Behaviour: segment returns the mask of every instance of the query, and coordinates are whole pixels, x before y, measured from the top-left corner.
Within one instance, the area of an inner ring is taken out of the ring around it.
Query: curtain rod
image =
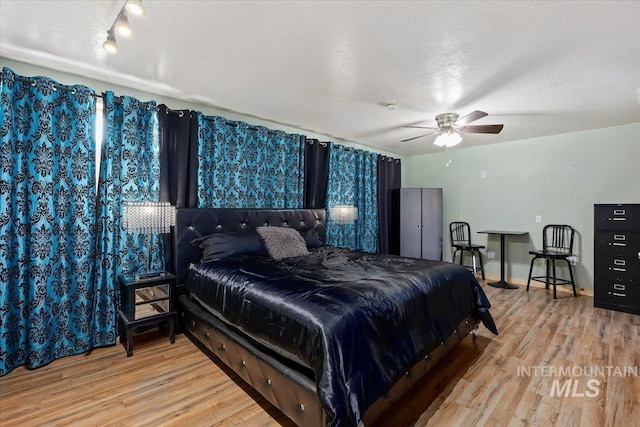
[[[326,147],[330,144],[326,142],[319,141],[316,139],[307,139],[306,141],[311,145],[315,144],[313,143],[318,143],[319,145],[323,147]]]
[[[400,159],[397,159],[390,157],[382,155],[380,155],[382,161],[386,160],[386,161],[390,162],[394,161],[395,163],[399,163],[400,161]]]
[[[75,95],[76,88],[59,83],[52,83],[52,90],[62,90],[70,92]],[[35,78],[27,78],[19,76],[14,76],[15,80],[35,86],[36,82]],[[103,94],[98,94],[91,90],[87,90],[90,96],[97,98],[103,98]],[[148,102],[139,101],[142,105],[146,105],[147,108],[157,111],[157,107],[153,106]],[[123,96],[114,96],[114,102],[123,103]]]
[[[265,127],[258,126],[252,125],[247,124],[247,129],[254,130],[266,130],[268,134],[277,134],[278,132],[282,132],[288,135],[296,135],[305,136],[300,134],[293,134],[280,130],[272,130]],[[225,124],[232,127],[237,127],[240,123],[230,121],[226,118],[220,117],[220,119],[225,120]],[[204,120],[212,121],[219,117],[215,116],[207,116],[203,114],[202,116]]]
[[[165,108],[165,114],[169,114],[170,113],[174,114],[179,115],[180,118],[184,117],[184,111],[182,110],[176,110],[170,109],[170,108],[163,104]]]
[[[75,88],[58,83],[52,83],[52,90],[63,90],[75,93]],[[36,85],[35,78],[27,78],[15,75],[14,78],[15,80],[35,86]],[[98,98],[102,96],[94,92],[89,90],[89,94],[93,97]]]

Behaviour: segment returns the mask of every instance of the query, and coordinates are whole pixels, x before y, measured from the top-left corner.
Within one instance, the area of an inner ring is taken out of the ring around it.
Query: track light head
[[[141,0],[127,0],[126,4],[125,5],[126,10],[133,15],[137,16],[141,16],[145,15],[145,10]]]
[[[108,52],[112,54],[117,54],[118,52],[118,48],[113,28],[111,28],[108,32],[108,36],[106,40],[102,45],[104,49]]]
[[[125,9],[120,11],[120,12],[114,24],[115,29],[118,34],[126,37],[130,37],[132,35],[132,31],[128,19],[127,14]]]

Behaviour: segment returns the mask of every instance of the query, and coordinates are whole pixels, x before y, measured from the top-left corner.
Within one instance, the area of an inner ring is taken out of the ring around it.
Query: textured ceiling
[[[505,123],[501,135],[465,135],[460,148],[625,124],[640,121],[640,2],[541,2],[421,2],[377,1],[339,2],[145,1],[146,17],[129,17],[135,35],[129,39],[118,37],[119,55],[107,55],[100,46],[124,1],[0,1],[0,56],[218,107],[342,139],[401,154],[417,154],[438,151],[431,136],[404,143],[398,141],[421,134],[421,130],[401,128],[405,125],[435,125],[434,115],[450,111],[465,114],[479,108],[491,115],[472,124]],[[385,103],[397,103],[397,110],[386,110]]]

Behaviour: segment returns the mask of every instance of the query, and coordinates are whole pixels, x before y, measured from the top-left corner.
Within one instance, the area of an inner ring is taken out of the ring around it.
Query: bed
[[[178,209],[174,245],[175,269],[180,289],[178,303],[182,328],[210,354],[225,364],[299,426],[342,426],[371,425],[377,417],[432,368],[440,358],[482,322],[496,335],[497,330],[489,312],[490,304],[473,275],[466,269],[454,264],[366,253],[319,245],[325,241],[325,210]],[[311,237],[309,255],[276,260],[262,253],[242,251],[210,262],[200,262],[206,254],[201,247],[210,235],[218,241],[225,236],[250,235],[264,226],[289,228]]]

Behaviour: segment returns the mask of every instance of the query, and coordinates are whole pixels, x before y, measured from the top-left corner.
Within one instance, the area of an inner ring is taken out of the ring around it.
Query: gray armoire
[[[400,240],[396,246],[400,248],[399,255],[410,257],[434,260],[442,260],[443,248],[443,194],[441,188],[402,188],[393,191],[392,195],[394,234],[393,238]]]

